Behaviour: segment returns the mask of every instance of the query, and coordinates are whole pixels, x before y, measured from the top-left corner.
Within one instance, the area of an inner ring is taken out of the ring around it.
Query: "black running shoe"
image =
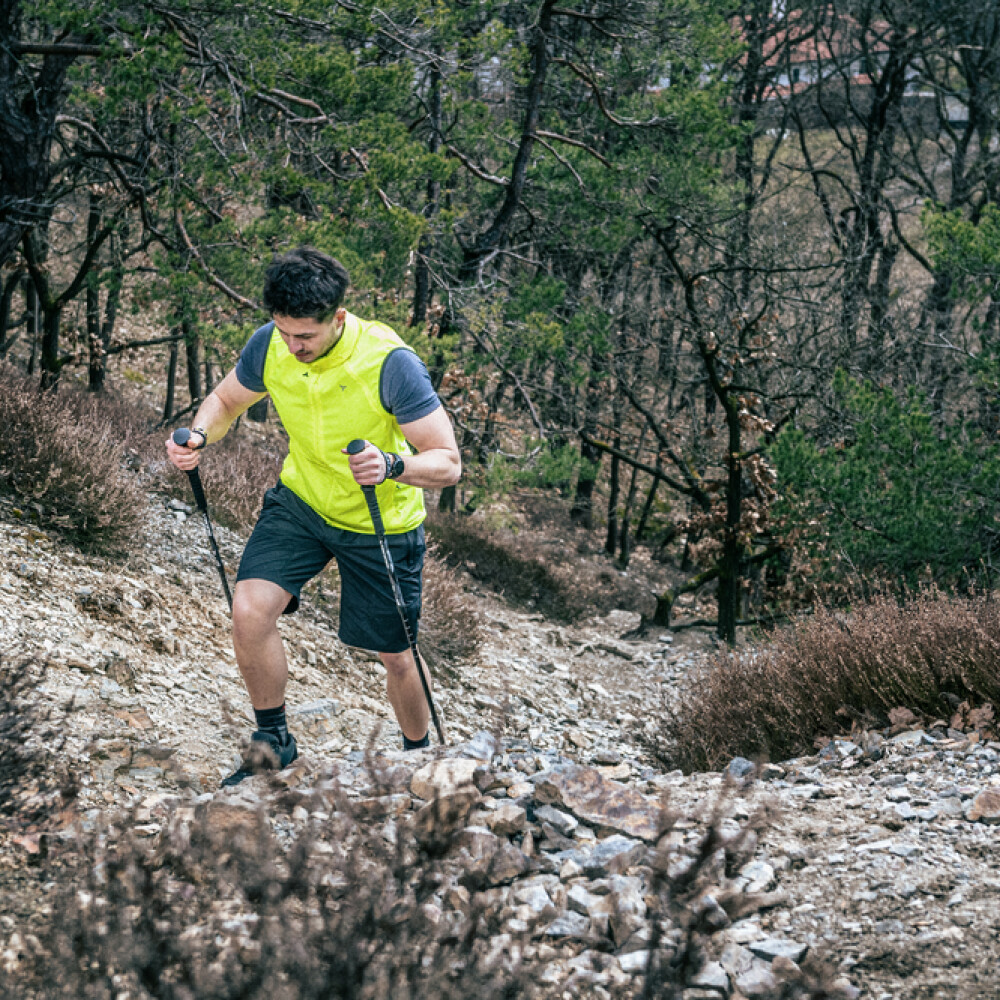
[[[249,776],[269,771],[282,769],[297,759],[297,746],[294,738],[290,733],[287,744],[282,745],[276,735],[258,730],[252,734],[250,747],[245,759],[237,770],[221,782],[221,787],[234,786]]]

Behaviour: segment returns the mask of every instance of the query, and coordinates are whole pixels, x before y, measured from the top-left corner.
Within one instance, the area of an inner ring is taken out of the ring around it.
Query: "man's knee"
[[[280,588],[272,584],[261,585],[265,581],[241,581],[237,586],[233,598],[232,619],[234,638],[237,642],[253,642],[272,632],[288,600],[288,595]]]
[[[387,672],[388,677],[394,679],[401,679],[408,675],[411,671],[415,671],[415,664],[410,650],[406,650],[401,653],[380,653],[379,656]]]

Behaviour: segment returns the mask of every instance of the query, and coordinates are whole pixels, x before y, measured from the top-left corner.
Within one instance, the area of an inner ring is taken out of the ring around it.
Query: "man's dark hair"
[[[340,307],[349,284],[349,273],[339,261],[311,247],[300,247],[274,258],[266,272],[263,293],[263,301],[270,314],[298,318],[313,318],[325,323]]]

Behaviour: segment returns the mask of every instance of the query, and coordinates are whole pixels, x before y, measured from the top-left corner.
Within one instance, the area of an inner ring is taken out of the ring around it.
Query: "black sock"
[[[287,727],[285,707],[284,703],[276,708],[262,709],[254,709],[257,725],[259,730],[270,733],[278,737],[281,746],[288,744],[289,736]]]
[[[405,751],[413,750],[427,747],[430,745],[429,738],[429,731],[419,740],[411,740],[403,733],[403,747]]]

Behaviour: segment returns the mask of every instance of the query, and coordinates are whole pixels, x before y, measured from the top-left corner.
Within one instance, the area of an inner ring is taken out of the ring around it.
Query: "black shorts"
[[[334,528],[281,482],[265,494],[262,510],[241,559],[237,580],[262,579],[273,582],[293,595],[283,613],[290,614],[297,610],[301,588],[324,569],[331,559],[336,558],[341,578],[339,637],[345,644],[378,652],[399,653],[409,648],[377,537]],[[415,640],[421,608],[421,580],[425,546],[423,525],[406,533],[386,535],[412,635]]]

